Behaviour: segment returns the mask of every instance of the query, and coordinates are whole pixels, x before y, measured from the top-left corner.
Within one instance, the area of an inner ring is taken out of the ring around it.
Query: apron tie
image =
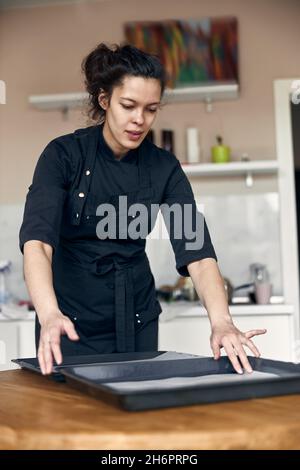
[[[134,299],[133,283],[132,266],[121,266],[116,262],[114,262],[115,266],[115,312],[116,330],[117,352],[134,352],[135,348]]]
[[[104,275],[114,269],[115,304],[115,318],[116,338],[117,352],[134,352],[135,348],[135,320],[134,299],[133,276],[133,272],[132,261],[120,262],[114,259],[104,257],[98,260],[96,264],[96,275]]]

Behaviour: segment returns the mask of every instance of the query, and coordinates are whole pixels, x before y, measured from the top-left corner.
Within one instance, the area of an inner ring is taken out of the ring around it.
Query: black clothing
[[[150,210],[151,204],[192,204],[194,218],[197,211],[190,184],[176,157],[145,139],[137,149],[131,150],[118,161],[104,140],[103,125],[78,130],[73,133],[59,137],[49,143],[39,158],[26,201],[23,223],[20,232],[20,249],[27,240],[39,240],[53,246],[53,283],[60,310],[73,321],[80,338],[77,344],[69,341],[66,337],[62,339],[62,352],[80,354],[82,350],[101,353],[135,351],[144,349],[137,349],[138,337],[148,327],[157,332],[157,323],[161,308],[156,298],[154,280],[145,251],[145,238],[122,237],[122,228],[134,220],[119,204],[119,196],[127,196],[127,204],[142,203]],[[170,237],[176,260],[176,267],[180,275],[189,276],[186,265],[193,261],[210,257],[217,259],[204,221],[204,243],[202,249],[192,250],[185,249],[186,238],[176,239],[170,229]],[[96,213],[98,205],[109,202],[115,209],[118,230],[116,236],[101,239],[97,236],[96,226],[104,217]],[[143,339],[145,348],[157,343],[157,338],[151,337],[148,346]],[[150,227],[150,217],[147,233],[152,231],[154,223]],[[39,326],[37,322],[37,342],[39,335]]]

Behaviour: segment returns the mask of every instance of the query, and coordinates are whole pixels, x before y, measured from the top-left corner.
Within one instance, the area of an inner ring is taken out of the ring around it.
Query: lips
[[[141,131],[125,131],[128,133],[135,136],[141,135],[143,132]]]
[[[132,141],[136,142],[139,141],[140,138],[143,133],[144,132],[136,131],[126,131],[129,140]]]

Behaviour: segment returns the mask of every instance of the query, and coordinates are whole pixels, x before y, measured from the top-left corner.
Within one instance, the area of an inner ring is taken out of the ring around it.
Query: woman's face
[[[125,76],[121,86],[115,86],[109,104],[105,95],[99,94],[99,103],[106,112],[103,134],[106,142],[112,150],[117,158],[120,158],[130,150],[138,147],[146,136],[154,121],[159,107],[161,94],[161,86],[159,80],[151,78],[147,78],[130,76]]]

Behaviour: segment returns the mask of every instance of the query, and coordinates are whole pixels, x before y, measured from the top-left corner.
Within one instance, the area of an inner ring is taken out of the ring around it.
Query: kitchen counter
[[[183,449],[300,449],[300,396],[296,395],[241,401],[154,410],[142,412],[130,412],[121,410],[100,400],[89,397],[63,383],[58,383],[34,373],[22,370],[13,370],[0,373],[0,449],[126,449],[166,449],[170,450]]]
[[[270,316],[277,315],[292,316],[294,312],[294,307],[291,305],[277,303],[279,304],[268,304],[264,305],[252,304],[235,304],[229,305],[230,312],[233,317],[250,315],[252,316],[261,316],[266,315]],[[163,312],[160,316],[160,321],[169,321],[174,318],[181,317],[207,317],[207,313],[204,307],[200,303],[199,301],[176,301],[168,303],[160,300]]]

